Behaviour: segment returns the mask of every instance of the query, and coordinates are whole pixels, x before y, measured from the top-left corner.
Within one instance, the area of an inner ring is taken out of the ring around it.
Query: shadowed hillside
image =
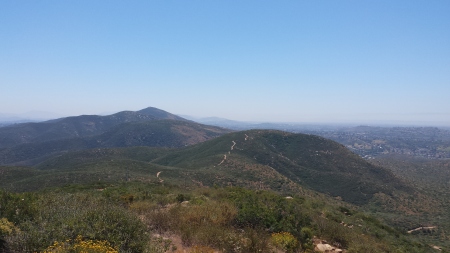
[[[38,163],[51,156],[59,154],[67,151],[97,148],[116,147],[146,146],[159,147],[183,147],[207,140],[229,132],[229,130],[216,127],[208,126],[188,121],[168,120],[155,120],[151,121],[122,123],[99,135],[80,138],[75,138],[56,140],[44,142],[22,144],[9,148],[0,149],[0,164],[13,164],[32,165]]]
[[[28,158],[32,153],[37,160],[31,161],[35,164],[42,158],[64,150],[79,150],[89,148],[140,146],[167,147],[182,147],[200,141],[204,142],[181,149],[159,151],[156,157],[154,151],[142,150],[138,156],[124,150],[104,157],[99,157],[91,161],[93,150],[86,153],[78,153],[76,160],[71,153],[42,162],[39,168],[54,170],[65,168],[75,171],[83,167],[88,171],[90,166],[98,168],[100,163],[110,167],[128,167],[124,165],[113,165],[122,158],[123,163],[144,162],[143,166],[157,165],[173,168],[183,171],[188,179],[203,185],[236,185],[284,191],[292,189],[292,184],[297,184],[331,196],[341,198],[345,201],[360,205],[366,204],[379,194],[392,197],[395,192],[412,193],[411,188],[404,184],[389,171],[381,167],[370,164],[336,142],[312,135],[297,134],[268,130],[256,130],[231,133],[207,141],[203,140],[220,135],[214,129],[205,132],[205,127],[187,122],[169,120],[127,124],[94,138],[39,144],[40,146],[24,146],[9,151],[15,154],[22,154]],[[11,162],[13,158],[19,161],[23,158],[10,156]],[[2,152],[2,157],[7,157],[8,153]]]
[[[437,224],[444,226],[430,235],[445,236],[447,230],[444,223],[434,223],[432,217],[442,210],[429,198],[399,179],[383,167],[371,164],[351,152],[341,144],[313,135],[295,134],[271,130],[254,130],[230,133],[190,146],[178,148],[125,147],[145,143],[151,140],[155,146],[161,139],[171,144],[169,135],[185,135],[191,137],[193,133],[205,126],[192,127],[190,122],[165,120],[148,122],[125,124],[86,142],[98,145],[94,148],[51,155],[33,167],[22,167],[0,166],[1,188],[16,191],[31,191],[62,186],[95,184],[100,188],[119,182],[137,181],[155,185],[175,184],[187,189],[198,187],[216,187],[238,186],[256,190],[273,190],[285,194],[294,194],[310,198],[321,199],[332,205],[339,205],[340,200],[369,210],[373,210],[391,224],[405,232],[418,227],[422,224],[429,224],[432,228]],[[110,143],[126,146],[121,148],[106,148]],[[167,133],[168,137],[152,139],[155,132],[160,137]],[[176,143],[181,137],[171,139]],[[134,132],[134,137],[128,136],[130,132]],[[149,133],[142,129],[153,129]],[[187,125],[192,132],[186,132]],[[214,127],[209,134],[215,134]],[[438,237],[434,242],[442,242]],[[154,128],[149,126],[155,124]]]
[[[106,116],[90,115],[74,116],[36,123],[25,123],[12,125],[0,128],[0,148],[10,147],[26,143],[36,143],[71,138],[93,136],[103,133],[120,124],[131,122],[139,122],[165,119],[182,120],[186,121],[185,119],[156,108],[150,107],[136,112],[130,111],[125,111]]]
[[[408,191],[412,190],[399,180],[389,171],[381,167],[375,166],[367,162],[340,144],[317,136],[300,134],[292,134],[279,131],[255,130],[228,134],[210,141],[193,146],[170,154],[153,162],[163,165],[187,168],[207,168],[217,170],[238,170],[253,165],[266,166],[295,182],[317,191],[341,198],[346,201],[357,204],[366,204],[376,193],[383,193],[387,195],[392,195],[394,191]],[[212,184],[217,182],[208,182]]]

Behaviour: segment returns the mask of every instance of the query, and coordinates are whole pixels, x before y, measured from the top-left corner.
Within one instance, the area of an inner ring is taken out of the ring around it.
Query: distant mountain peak
[[[139,113],[153,116],[159,118],[171,119],[178,120],[186,120],[186,119],[170,113],[166,111],[153,107],[147,107],[147,108],[137,111]]]
[[[71,138],[92,136],[101,134],[121,124],[132,122],[138,122],[158,120],[176,120],[185,122],[188,120],[157,108],[149,107],[138,111],[123,111],[110,115],[103,116],[95,115],[85,115],[65,117],[37,123],[24,123],[12,126],[13,125],[0,129],[0,148],[10,147],[26,143],[34,143]]]

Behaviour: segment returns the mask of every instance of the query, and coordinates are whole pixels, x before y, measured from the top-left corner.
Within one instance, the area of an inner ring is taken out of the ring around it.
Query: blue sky
[[[24,1],[2,0],[0,6],[0,113],[22,113],[32,111],[52,112],[62,116],[88,114],[110,113],[126,110],[137,110],[150,106],[156,107],[173,113],[203,117],[215,116],[238,120],[331,123],[398,123],[450,125],[450,1],[359,1],[114,1]]]

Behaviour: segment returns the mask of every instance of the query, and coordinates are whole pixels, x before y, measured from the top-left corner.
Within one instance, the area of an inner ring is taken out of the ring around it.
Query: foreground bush
[[[0,221],[0,238],[2,238],[4,237],[12,234],[18,232],[18,228],[11,222],[9,222],[7,218],[1,218]]]
[[[277,233],[273,233],[271,237],[271,242],[275,247],[284,251],[285,252],[289,253],[293,252],[298,248],[299,244],[298,240],[291,234],[287,232],[281,232]]]
[[[326,203],[300,197],[286,198],[276,193],[267,191],[255,191],[238,188],[202,188],[188,191],[174,187],[131,184],[110,185],[103,191],[88,189],[81,189],[69,193],[61,190],[31,194],[7,193],[0,191],[0,215],[1,231],[4,241],[0,241],[8,252],[78,252],[107,252],[112,249],[118,252],[144,252],[161,253],[178,250],[169,238],[172,234],[181,237],[183,244],[201,252],[219,251],[223,252],[244,253],[253,252],[264,253],[283,252],[314,251],[314,236],[351,252],[397,252],[420,253],[434,251],[431,247],[416,243],[386,226],[380,221],[353,210],[349,216],[349,209],[335,207]],[[151,237],[149,232],[157,232],[161,237]],[[84,235],[81,239],[77,243],[77,235]]]
[[[88,240],[84,240],[81,236],[77,236],[76,240],[67,240],[63,242],[55,242],[45,250],[41,253],[64,253],[68,252],[75,253],[118,253],[118,251],[111,246],[109,242],[105,241]]]
[[[301,237],[301,231],[302,227],[308,226],[312,223],[309,215],[303,207],[301,201],[297,199],[287,199],[273,192],[257,192],[240,188],[231,188],[228,197],[238,207],[238,213],[235,220],[236,225],[240,227],[246,227],[263,228],[271,232],[280,232],[285,231],[290,233],[297,237]]]
[[[5,218],[1,218],[0,221],[0,252],[7,252],[8,247],[7,243],[4,238],[19,232],[19,230],[13,223],[8,221],[9,220]]]
[[[124,208],[88,194],[48,194],[38,202],[41,207],[38,214],[33,219],[23,221],[20,225],[21,232],[7,238],[11,248],[19,252],[41,251],[45,249],[55,241],[65,241],[67,238],[74,239],[79,235],[83,235],[95,241],[106,241],[110,242],[112,247],[116,248],[121,252],[143,252],[147,244],[149,236],[146,232],[146,228],[136,216]]]

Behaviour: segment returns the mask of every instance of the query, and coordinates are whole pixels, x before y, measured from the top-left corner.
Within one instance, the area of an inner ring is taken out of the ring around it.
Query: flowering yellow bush
[[[298,247],[299,243],[297,239],[291,234],[287,232],[281,232],[277,233],[273,233],[271,236],[271,241],[274,246],[286,252],[292,252]]]
[[[1,218],[0,221],[0,237],[7,235],[9,235],[13,233],[18,231],[18,228],[14,226],[15,225],[11,222],[10,222],[5,218]]]
[[[117,253],[119,251],[110,246],[109,242],[105,241],[101,241],[85,240],[80,235],[74,240],[67,240],[64,242],[54,242],[54,244],[50,246],[44,251],[41,253],[61,253],[65,252],[78,253]]]

